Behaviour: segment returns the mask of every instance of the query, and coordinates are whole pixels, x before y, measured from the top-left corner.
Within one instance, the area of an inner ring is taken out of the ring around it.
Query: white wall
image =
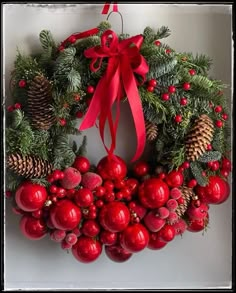
[[[135,255],[127,263],[119,264],[110,261],[104,254],[95,262],[87,265],[77,262],[72,256],[61,249],[59,245],[46,238],[42,240],[33,242],[24,238],[18,227],[19,217],[12,214],[10,204],[6,201],[5,234],[5,289],[45,288],[84,289],[95,288],[134,288],[155,289],[166,288],[170,289],[230,287],[232,278],[231,272],[232,248],[232,204],[231,199],[219,206],[210,206],[210,227],[206,234],[186,232],[182,237],[177,238],[160,251],[145,250]],[[211,75],[229,85],[228,93],[230,103],[231,99],[232,58],[231,60],[232,42],[231,21],[232,13],[230,5],[213,6],[189,4],[191,5],[126,4],[120,5],[119,9],[123,16],[125,32],[132,34],[140,34],[147,25],[156,28],[165,25],[171,29],[172,35],[165,41],[171,46],[178,51],[198,53],[205,53],[213,59]],[[100,14],[102,5],[96,4],[47,5],[25,4],[5,4],[3,13],[4,19],[4,55],[6,86],[8,85],[10,72],[12,69],[17,47],[27,54],[39,50],[38,34],[43,29],[50,29],[58,43],[74,32],[86,30],[95,26],[107,17]],[[119,144],[116,152],[125,159],[130,159],[133,154],[135,139],[132,121],[128,107],[123,105],[120,127],[118,135]],[[96,163],[105,154],[96,129],[86,131],[89,140],[88,153],[92,162]],[[110,20],[115,31],[120,32],[120,20],[118,14],[112,14]],[[7,105],[10,100],[8,86],[6,89]]]

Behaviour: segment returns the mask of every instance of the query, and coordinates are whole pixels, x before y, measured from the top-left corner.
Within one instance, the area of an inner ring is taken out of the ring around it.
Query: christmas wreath
[[[124,262],[134,254],[146,248],[156,250],[163,248],[176,237],[188,231],[196,232],[205,230],[209,222],[209,205],[225,203],[230,194],[230,187],[227,179],[231,170],[228,124],[227,101],[223,91],[225,86],[222,82],[208,77],[211,61],[207,56],[188,53],[178,53],[161,40],[170,35],[170,30],[164,26],[156,30],[146,27],[141,35],[116,34],[107,20],[94,29],[74,34],[58,45],[54,40],[50,31],[42,30],[39,37],[43,50],[38,54],[27,56],[18,51],[10,85],[13,102],[7,109],[6,122],[6,195],[12,202],[14,212],[20,215],[20,229],[24,236],[32,240],[38,240],[46,236],[61,245],[62,249],[69,250],[78,261],[88,263],[97,260],[104,248],[105,254],[114,262]],[[120,103],[129,103],[137,136],[137,148],[132,161],[132,167],[128,168],[123,159],[115,154],[117,129],[119,124]],[[108,154],[95,167],[86,155],[87,137],[82,135],[83,130],[96,125]],[[110,147],[106,146],[104,131],[107,122],[111,143]],[[81,135],[80,146],[71,140],[72,135]],[[149,155],[145,161],[141,154],[148,145]],[[111,108],[116,104],[116,117],[112,117]]]

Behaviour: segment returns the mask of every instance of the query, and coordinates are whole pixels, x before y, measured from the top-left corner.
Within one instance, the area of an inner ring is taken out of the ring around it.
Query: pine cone
[[[182,196],[185,201],[183,204],[178,205],[178,206],[175,212],[176,212],[179,217],[183,216],[186,211],[191,200],[195,195],[192,189],[193,188],[189,188],[186,186],[179,187],[181,188],[180,189],[182,194]]]
[[[187,135],[185,143],[186,151],[186,156],[187,160],[192,161],[194,161],[198,159],[207,149],[208,144],[210,144],[213,138],[214,127],[213,122],[207,115],[203,114],[199,118],[195,120],[195,124]]]
[[[145,123],[146,133],[146,137],[147,141],[154,141],[157,137],[158,133],[158,129],[157,125],[151,122],[146,120]]]
[[[23,176],[26,178],[38,178],[45,177],[51,173],[52,173],[52,165],[47,161],[35,156],[26,155],[26,156],[16,153],[17,154],[12,154],[8,155],[7,160],[7,164],[8,168],[18,175]]]
[[[28,94],[28,115],[31,120],[32,126],[36,128],[36,129],[47,130],[49,129],[55,120],[51,107],[52,99],[52,88],[50,82],[43,75],[39,75],[34,78],[29,87]]]

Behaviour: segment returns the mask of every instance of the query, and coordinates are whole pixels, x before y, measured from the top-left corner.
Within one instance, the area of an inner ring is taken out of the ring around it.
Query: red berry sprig
[[[163,93],[161,96],[161,97],[163,101],[167,101],[171,98],[170,97],[168,93]]]
[[[95,88],[93,86],[89,85],[87,87],[87,93],[91,94],[94,93]]]
[[[26,82],[23,78],[22,80],[20,80],[18,84],[20,88],[24,88],[26,86]]]
[[[160,46],[161,44],[162,43],[158,40],[157,40],[153,43],[157,46]]]
[[[175,122],[178,123],[182,122],[182,116],[180,115],[176,115],[174,118]]]
[[[183,84],[183,89],[187,91],[191,89],[191,87],[190,83],[186,82]]]
[[[189,72],[190,75],[192,76],[196,74],[196,71],[194,69],[190,69]]]
[[[221,120],[216,120],[215,124],[217,126],[215,127],[222,128],[224,124]]]
[[[168,87],[168,92],[172,94],[176,92],[176,87],[172,85]]]
[[[184,106],[187,105],[188,101],[187,98],[183,97],[180,99],[180,105]]]

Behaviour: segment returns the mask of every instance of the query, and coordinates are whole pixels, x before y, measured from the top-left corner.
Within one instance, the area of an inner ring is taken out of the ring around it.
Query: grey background
[[[196,288],[227,288],[231,286],[232,250],[232,216],[231,197],[223,205],[210,207],[210,226],[206,234],[186,232],[182,237],[177,237],[162,250],[154,251],[146,249],[132,257],[127,263],[119,264],[111,261],[103,254],[96,262],[89,264],[83,264],[76,261],[72,255],[63,251],[57,243],[50,241],[48,236],[42,240],[33,242],[24,238],[18,227],[19,217],[12,213],[10,204],[6,200],[5,209],[5,286],[7,290],[32,288],[40,290],[45,288],[54,289],[127,288],[161,289]],[[193,5],[119,4],[119,9],[124,19],[124,31],[133,35],[141,33],[146,26],[157,28],[166,24],[171,30],[173,34],[164,41],[178,51],[208,54],[213,60],[213,65],[209,75],[229,85],[227,92],[231,104],[232,68],[232,40],[231,21],[232,13],[230,5]],[[67,5],[5,4],[3,14],[4,34],[3,38],[6,93],[6,104],[10,104],[10,98],[8,90],[9,76],[12,69],[17,47],[26,54],[39,50],[38,34],[43,29],[50,29],[57,41],[61,41],[74,32],[86,30],[96,26],[100,21],[105,20],[106,16],[100,14],[102,6],[98,4],[76,5]],[[128,105],[122,105],[122,112],[118,134],[117,154],[128,160],[134,155],[135,135]],[[84,133],[88,136],[88,155],[92,163],[96,163],[104,156],[105,152],[96,129],[90,129]],[[112,24],[115,31],[119,32],[121,28],[119,14],[112,14],[109,20]],[[81,143],[81,136],[76,140]]]

